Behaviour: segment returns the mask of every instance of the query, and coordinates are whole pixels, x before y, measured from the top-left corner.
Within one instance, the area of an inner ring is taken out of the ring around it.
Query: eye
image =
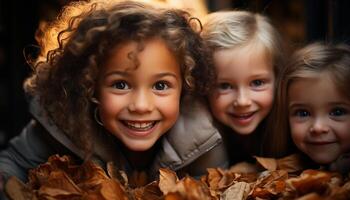
[[[329,114],[330,116],[339,117],[347,114],[348,112],[347,110],[343,108],[338,107],[333,109],[332,109],[330,113]]]
[[[167,82],[163,81],[159,81],[154,84],[153,89],[158,90],[165,90],[169,88],[169,84]]]
[[[222,90],[227,90],[232,88],[232,86],[228,83],[219,83],[218,86],[219,89]]]
[[[130,88],[127,82],[123,81],[119,81],[115,82],[112,86],[112,87],[117,89],[122,90],[130,89]]]
[[[295,110],[293,115],[297,117],[303,118],[307,117],[311,115],[310,112],[306,111],[308,110],[302,109],[297,109],[299,110]]]
[[[254,80],[251,82],[251,86],[256,87],[260,87],[264,85],[265,83],[265,81],[257,79],[258,80]]]

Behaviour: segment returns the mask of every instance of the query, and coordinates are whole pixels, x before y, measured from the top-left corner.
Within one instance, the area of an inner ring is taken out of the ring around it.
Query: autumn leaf
[[[277,169],[282,170],[284,170],[288,172],[289,173],[299,172],[303,170],[305,168],[301,159],[300,155],[296,154],[293,154],[286,157],[279,159],[277,159]]]
[[[39,197],[44,198],[49,198],[49,197],[53,198],[57,197],[64,198],[74,198],[82,196],[82,190],[69,178],[65,172],[58,170],[50,173],[49,177],[48,177],[46,182],[42,184],[38,191],[38,193]]]
[[[220,199],[223,200],[242,200],[246,199],[251,189],[251,187],[249,183],[243,182],[237,182],[226,190],[225,191],[221,196]]]
[[[328,186],[327,184],[331,179],[331,174],[327,172],[315,170],[304,170],[299,177],[291,178],[286,181],[287,184],[296,191],[300,195],[302,195],[313,192],[316,192],[320,194],[324,193]]]
[[[13,176],[9,178],[5,185],[5,192],[8,196],[10,199],[17,200],[36,200],[35,192],[33,191],[26,185],[16,177]]]
[[[172,191],[176,190],[177,184],[179,180],[175,172],[174,172],[170,170],[165,168],[161,168],[160,170],[159,168],[159,174],[160,172],[159,179],[159,187],[160,189],[165,195],[169,193],[170,192],[174,192]]]
[[[266,169],[270,171],[275,171],[277,168],[277,160],[273,158],[266,158],[262,157],[254,156],[259,164]]]
[[[136,200],[159,200],[163,199],[163,194],[160,190],[158,186],[158,182],[156,181],[154,181],[143,187],[135,188],[132,192],[132,197],[133,195]]]

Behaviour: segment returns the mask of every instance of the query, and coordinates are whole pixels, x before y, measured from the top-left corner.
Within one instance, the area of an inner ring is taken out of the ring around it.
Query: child
[[[268,156],[280,156],[284,155],[285,144],[280,145],[271,139],[269,126],[273,125],[269,120],[271,108],[273,104],[275,87],[275,79],[279,74],[283,61],[282,44],[279,35],[267,18],[261,15],[245,11],[224,11],[210,14],[207,18],[203,26],[203,31],[201,35],[213,52],[214,65],[217,73],[217,79],[216,88],[209,96],[209,102],[212,113],[221,127],[223,134],[227,136],[226,140],[229,144],[232,163],[252,158],[253,155]]]
[[[287,68],[283,72],[279,91],[279,110],[280,116],[278,121],[280,133],[286,133],[290,134],[297,148],[304,153],[315,162],[322,165],[329,165],[330,169],[339,171],[344,173],[349,171],[350,167],[350,94],[348,89],[350,85],[350,47],[346,46],[324,45],[320,43],[314,43],[299,50],[294,54]]]
[[[47,53],[46,61],[40,57],[35,67],[35,73],[25,82],[25,88],[31,96],[30,110],[35,118],[23,131],[20,135],[11,141],[8,149],[0,153],[0,170],[5,176],[14,175],[25,181],[27,170],[45,162],[51,154],[69,154],[85,160],[91,158],[102,163],[113,161],[119,168],[129,174],[135,171],[146,171],[152,181],[160,166],[179,171],[184,170],[192,175],[199,175],[208,167],[220,166],[227,158],[218,159],[215,154],[220,150],[221,138],[219,133],[210,128],[196,130],[195,127],[207,126],[208,119],[202,117],[191,119],[191,113],[180,113],[180,102],[197,112],[201,112],[200,106],[186,96],[194,91],[199,95],[206,94],[214,77],[214,72],[209,68],[205,48],[199,35],[191,27],[188,14],[182,10],[159,9],[133,2],[98,1],[95,3],[87,2],[74,3],[67,7],[61,19],[69,19],[69,23],[62,21],[69,26],[58,34],[59,47]],[[77,16],[69,18],[66,14],[76,6],[83,11]],[[52,47],[45,46],[45,40],[50,39],[51,34],[45,34],[41,43],[44,47],[44,52]],[[201,165],[197,168],[191,166],[198,160]],[[61,29],[59,20],[53,24]]]

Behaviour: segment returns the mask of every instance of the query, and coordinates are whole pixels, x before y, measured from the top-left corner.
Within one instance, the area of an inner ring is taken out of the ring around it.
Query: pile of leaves
[[[49,200],[74,199],[128,200],[156,200],[160,199],[171,200],[209,200],[228,199],[232,200],[257,199],[272,199],[287,200],[291,199],[308,200],[323,200],[327,199],[350,200],[350,184],[349,175],[344,177],[337,173],[319,170],[302,170],[298,157],[294,155],[281,159],[262,158],[256,157],[258,165],[252,165],[245,163],[241,163],[226,170],[215,168],[208,169],[206,175],[197,180],[189,176],[179,179],[175,172],[168,169],[159,169],[159,179],[143,186],[133,187],[125,173],[116,169],[112,163],[107,164],[106,170],[93,162],[89,161],[80,165],[74,164],[70,157],[54,155],[49,158],[48,162],[37,167],[29,172],[28,182],[24,183],[14,177],[10,178],[4,188],[9,198],[15,200],[27,199],[32,200],[42,199]],[[263,171],[257,172],[257,166],[263,167]]]

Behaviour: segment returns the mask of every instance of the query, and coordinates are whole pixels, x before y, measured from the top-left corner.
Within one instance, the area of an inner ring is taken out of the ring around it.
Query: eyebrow
[[[288,104],[288,108],[301,107],[303,107],[307,105],[303,103],[292,103],[294,102]]]
[[[155,74],[157,75],[154,77],[159,78],[161,78],[167,76],[171,76],[175,78],[175,79],[179,78],[176,76],[176,74],[168,72],[164,72],[164,73]]]
[[[108,72],[108,73],[104,75],[104,78],[106,78],[113,75],[127,76],[131,76],[130,75],[128,72],[122,71],[110,71],[112,72]]]
[[[113,75],[128,76],[130,76],[130,73],[125,71],[114,71],[110,72],[104,75],[104,78],[106,78]],[[155,78],[161,78],[167,76],[171,76],[175,78],[176,79],[178,78],[174,73],[166,72],[162,73],[160,73],[155,75]]]

